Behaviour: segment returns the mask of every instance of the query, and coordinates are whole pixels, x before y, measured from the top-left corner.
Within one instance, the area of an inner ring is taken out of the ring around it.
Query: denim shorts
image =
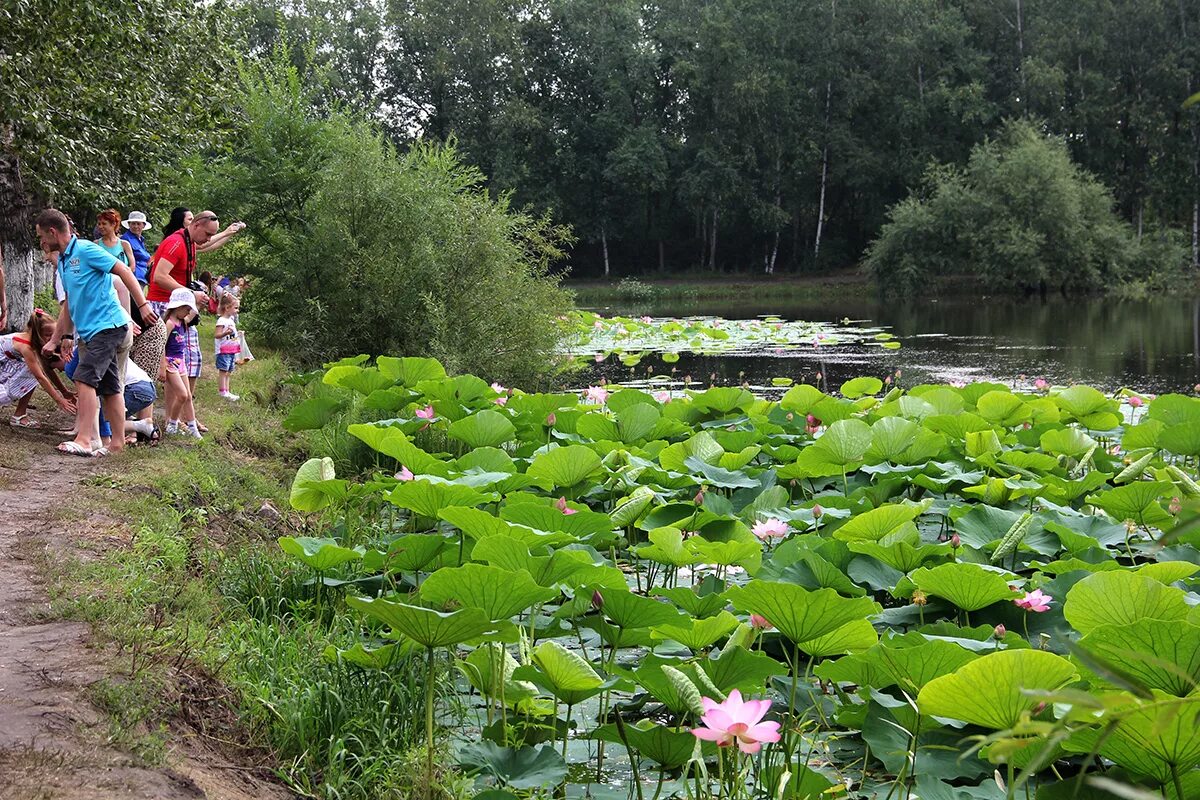
[[[217,354],[215,358],[216,368],[222,372],[232,372],[235,368],[235,364],[236,354],[227,353],[225,354]]]
[[[154,403],[157,397],[153,383],[145,381],[127,383],[124,389],[124,397],[127,416],[133,416]]]

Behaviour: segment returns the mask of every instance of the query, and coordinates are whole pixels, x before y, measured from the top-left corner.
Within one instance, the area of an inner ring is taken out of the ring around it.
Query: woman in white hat
[[[133,268],[135,277],[145,291],[148,281],[148,271],[151,254],[145,246],[144,231],[152,227],[144,213],[140,211],[131,211],[127,219],[121,221],[121,226],[126,229],[121,235],[121,239],[128,243],[134,256],[134,263]]]

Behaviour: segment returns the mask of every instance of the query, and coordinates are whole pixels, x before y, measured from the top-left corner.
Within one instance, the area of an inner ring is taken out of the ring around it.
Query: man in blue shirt
[[[74,236],[67,218],[57,209],[47,209],[38,216],[36,226],[41,245],[46,252],[58,254],[58,271],[66,296],[55,333],[43,350],[53,352],[62,344],[63,357],[71,357],[72,328],[79,334],[80,356],[74,379],[78,393],[77,435],[75,439],[61,443],[57,449],[68,454],[89,456],[106,455],[123,447],[125,412],[123,393],[124,370],[132,340],[131,320],[121,304],[113,285],[114,276],[124,284],[147,325],[157,320],[131,270],[98,245]],[[112,438],[108,449],[92,446],[99,440],[98,413],[101,402],[112,427]]]
[[[140,211],[132,211],[127,219],[123,220],[122,225],[126,230],[121,234],[121,238],[129,243],[134,257],[134,275],[138,282],[144,289],[148,283],[148,271],[151,255],[145,246],[144,231],[151,227],[144,213]]]

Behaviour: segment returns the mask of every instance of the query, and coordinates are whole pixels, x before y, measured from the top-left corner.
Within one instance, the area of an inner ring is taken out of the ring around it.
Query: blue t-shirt
[[[118,261],[102,247],[92,242],[73,237],[60,256],[58,270],[67,298],[71,316],[79,338],[85,342],[101,331],[126,325],[127,321],[112,283],[111,270]]]
[[[144,237],[136,235],[131,230],[127,230],[122,233],[120,238],[129,243],[134,256],[135,264],[133,268],[135,277],[139,283],[144,284],[148,283],[148,272],[151,255],[145,247]]]

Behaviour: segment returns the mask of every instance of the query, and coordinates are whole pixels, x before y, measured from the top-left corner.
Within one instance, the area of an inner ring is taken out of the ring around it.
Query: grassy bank
[[[307,454],[308,442],[282,429],[281,422],[299,390],[280,381],[289,373],[278,358],[260,353],[259,359],[235,372],[232,389],[243,397],[234,405],[216,397],[215,377],[200,381],[198,412],[211,431],[202,443],[173,438],[114,458],[81,487],[80,511],[64,516],[61,528],[80,533],[64,539],[40,564],[53,600],[51,614],[90,623],[97,641],[115,654],[108,678],[92,686],[92,700],[110,716],[111,738],[151,765],[167,759],[179,725],[249,754],[304,796],[350,798],[402,798],[421,791],[421,753],[412,751],[424,689],[422,670],[412,675],[404,665],[387,672],[370,672],[348,665],[335,654],[361,640],[361,623],[336,602],[316,604],[313,582],[287,561],[276,541],[279,536],[323,535],[320,524],[289,511],[288,492],[296,467]]]
[[[563,285],[575,293],[577,302],[584,306],[616,302],[641,303],[683,303],[736,298],[740,300],[819,300],[823,298],[854,296],[873,297],[876,290],[866,273],[852,269],[815,275],[763,275],[708,273],[686,273],[622,278],[618,280],[566,280]]]

